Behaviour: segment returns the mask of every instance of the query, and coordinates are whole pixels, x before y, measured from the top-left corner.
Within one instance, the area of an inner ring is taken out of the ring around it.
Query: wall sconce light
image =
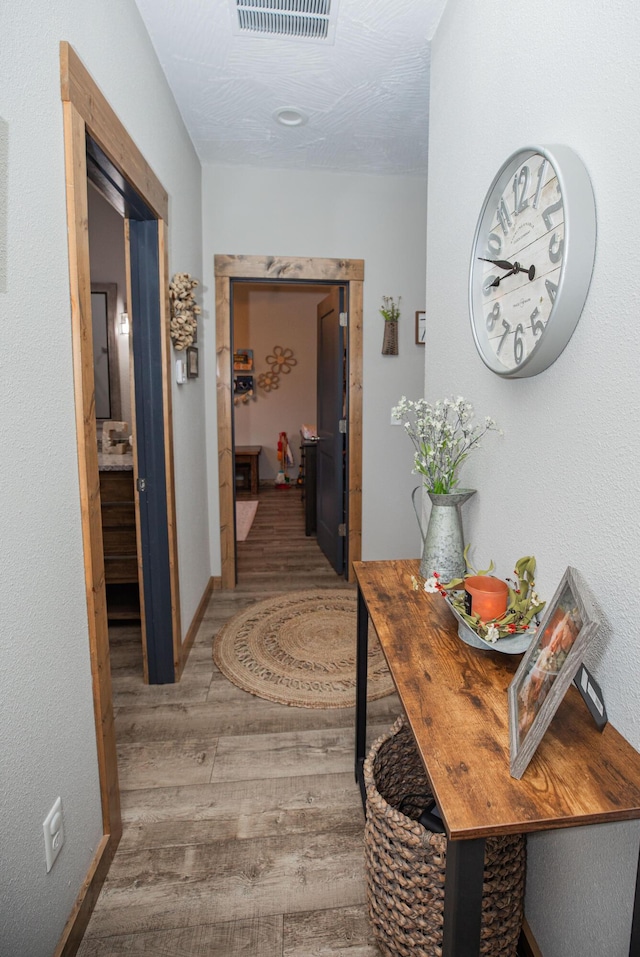
[[[124,312],[119,315],[118,327],[120,335],[129,335],[130,330],[130,326],[128,313]]]

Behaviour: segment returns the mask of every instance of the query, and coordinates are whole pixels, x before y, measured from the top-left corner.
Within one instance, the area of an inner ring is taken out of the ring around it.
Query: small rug
[[[236,686],[259,697],[296,707],[325,709],[355,706],[357,598],[355,592],[335,589],[318,590],[291,593],[255,603],[228,621],[214,639],[213,658],[220,671]],[[368,699],[372,700],[392,694],[394,686],[375,632],[370,628],[368,655]]]
[[[245,541],[248,535],[255,517],[258,505],[258,501],[236,501],[236,541]]]

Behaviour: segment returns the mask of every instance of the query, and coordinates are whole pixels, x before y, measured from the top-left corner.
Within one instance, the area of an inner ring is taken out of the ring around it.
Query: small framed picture
[[[252,394],[254,387],[254,379],[252,375],[234,375],[234,394],[237,395]]]
[[[510,753],[510,772],[512,777],[521,779],[565,694],[580,667],[586,648],[597,630],[599,624],[590,598],[581,584],[577,571],[568,567],[547,609],[530,647],[524,656],[508,689]]]
[[[415,343],[421,345],[425,345],[426,323],[426,311],[416,311],[415,316]]]
[[[198,349],[194,347],[187,347],[186,352],[187,378],[197,378],[199,374],[198,357]]]
[[[249,372],[253,371],[253,350],[248,349],[244,349],[234,353],[234,372]]]

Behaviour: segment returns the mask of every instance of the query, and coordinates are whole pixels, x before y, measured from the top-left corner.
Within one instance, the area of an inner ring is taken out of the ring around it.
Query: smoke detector
[[[335,25],[337,14],[338,0],[229,0],[232,10],[232,27],[234,35],[282,39],[314,41],[333,44],[335,37]]]

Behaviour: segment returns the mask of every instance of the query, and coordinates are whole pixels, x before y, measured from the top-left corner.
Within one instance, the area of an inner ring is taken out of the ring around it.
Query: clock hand
[[[490,259],[483,257],[477,257],[482,261],[489,262],[503,269],[508,270],[514,270],[514,264],[509,262],[505,260],[500,260]]]
[[[498,287],[501,281],[511,275],[523,272],[527,274],[530,281],[535,278],[535,266],[531,265],[528,269],[522,266],[517,262],[515,262],[509,272],[506,273],[502,276],[497,278],[488,285],[491,287]]]
[[[511,269],[511,270],[500,277],[496,277],[492,282],[488,284],[490,289],[490,287],[497,287],[500,285],[501,281],[510,276],[515,274],[515,269]]]
[[[490,259],[483,257],[478,257],[479,260],[489,262],[501,268],[511,270],[504,276],[499,278],[504,279],[507,275],[516,274],[520,272],[526,272],[532,281],[535,277],[535,265],[528,268],[522,266],[517,262],[511,263],[505,260],[500,260]],[[499,285],[499,281],[497,283],[493,283],[490,285]]]

